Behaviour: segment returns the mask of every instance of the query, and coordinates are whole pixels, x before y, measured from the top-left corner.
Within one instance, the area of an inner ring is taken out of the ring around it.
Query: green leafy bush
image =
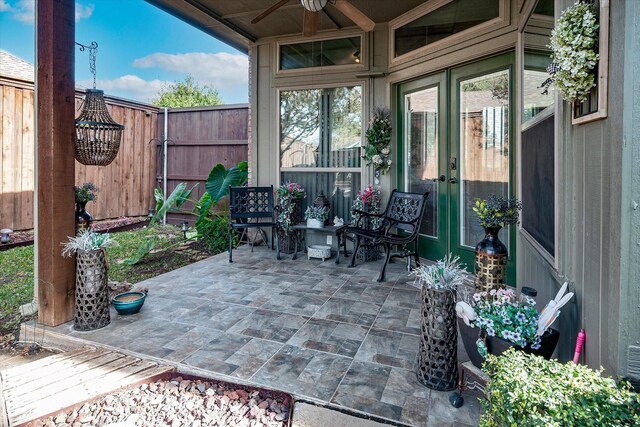
[[[490,356],[483,368],[490,378],[486,396],[483,402],[484,411],[480,420],[480,427],[516,426],[521,427],[556,427],[575,426],[586,427],[640,426],[640,395],[633,393],[628,385],[616,383],[614,379],[601,376],[602,372],[569,362],[564,364],[510,349],[499,357]]]
[[[202,246],[203,249],[214,255],[226,251],[228,248],[228,237],[229,221],[227,217],[214,215],[210,218],[198,222],[196,226],[198,233],[198,241]],[[237,235],[234,235],[234,239],[233,243],[234,247],[237,245]]]

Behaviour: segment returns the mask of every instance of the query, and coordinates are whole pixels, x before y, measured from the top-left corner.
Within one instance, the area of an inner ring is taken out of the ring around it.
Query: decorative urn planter
[[[75,216],[76,220],[76,224],[82,228],[89,226],[93,220],[92,215],[86,211],[86,206],[87,202],[77,202],[76,205]]]
[[[508,252],[506,246],[499,240],[498,235],[500,228],[485,228],[485,236],[483,240],[479,242],[475,249],[475,288],[476,292],[484,291],[488,292],[492,289],[500,288],[505,286]]]
[[[110,322],[108,281],[106,258],[104,249],[96,249],[88,251],[78,251],[76,255],[76,286],[75,295],[76,299],[75,308],[74,329],[82,331],[94,330],[107,326]]]

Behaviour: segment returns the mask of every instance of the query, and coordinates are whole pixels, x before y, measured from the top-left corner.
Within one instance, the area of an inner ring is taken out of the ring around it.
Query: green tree
[[[185,107],[206,106],[221,105],[222,101],[217,90],[207,85],[199,86],[190,74],[184,80],[176,82],[161,89],[157,97],[152,100],[152,104],[161,107],[168,107],[172,108]]]

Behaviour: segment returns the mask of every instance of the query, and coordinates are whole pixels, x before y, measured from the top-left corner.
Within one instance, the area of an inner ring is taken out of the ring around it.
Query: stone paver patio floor
[[[89,332],[73,331],[71,322],[51,329],[55,332],[183,364],[268,387],[283,390],[302,398],[344,407],[409,425],[424,426],[454,426],[477,425],[480,404],[469,394],[463,408],[455,409],[448,404],[448,393],[432,391],[419,383],[413,370],[418,349],[420,326],[419,291],[408,284],[412,281],[401,262],[389,265],[386,283],[375,282],[381,262],[358,263],[357,268],[347,268],[348,259],[336,266],[333,260],[307,260],[304,253],[295,261],[288,254],[277,262],[274,251],[257,246],[252,254],[247,247],[240,247],[234,254],[234,263],[228,263],[228,254],[224,253],[137,284],[149,288],[149,295],[142,310],[136,315],[118,316],[112,308],[111,324],[102,329]]]

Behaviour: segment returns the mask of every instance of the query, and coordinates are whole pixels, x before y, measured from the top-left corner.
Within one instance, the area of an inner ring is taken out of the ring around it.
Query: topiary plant
[[[612,378],[602,376],[602,372],[569,362],[565,364],[510,349],[498,357],[489,356],[482,368],[490,378],[483,404],[484,412],[480,419],[480,427],[496,427],[500,426],[535,427],[593,426],[604,427],[640,425],[640,395],[632,392],[628,384],[618,383]]]

